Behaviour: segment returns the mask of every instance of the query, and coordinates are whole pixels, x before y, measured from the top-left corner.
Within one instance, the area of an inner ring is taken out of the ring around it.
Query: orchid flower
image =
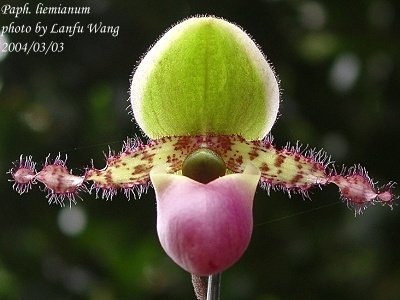
[[[183,269],[198,276],[206,276],[218,273],[228,268],[242,256],[249,243],[253,226],[252,208],[255,191],[258,185],[267,190],[274,189],[298,193],[307,199],[311,188],[332,184],[337,186],[344,203],[360,215],[367,206],[378,203],[392,207],[395,199],[392,182],[377,189],[363,167],[356,165],[338,172],[324,151],[303,150],[299,143],[278,149],[274,146],[270,131],[277,118],[280,99],[279,83],[273,69],[257,45],[240,27],[217,17],[194,17],[186,20],[169,29],[152,47],[138,65],[132,77],[130,93],[131,106],[135,120],[149,140],[145,144],[138,138],[128,138],[119,154],[109,151],[104,168],[88,167],[82,176],[72,175],[59,155],[54,159],[48,158],[39,172],[30,156],[21,156],[10,171],[15,190],[21,194],[29,191],[34,183],[44,184],[49,204],[75,204],[79,192],[95,192],[96,197],[111,199],[120,189],[128,198],[141,196],[151,186],[155,188],[157,207],[157,230],[160,242],[167,254]]]

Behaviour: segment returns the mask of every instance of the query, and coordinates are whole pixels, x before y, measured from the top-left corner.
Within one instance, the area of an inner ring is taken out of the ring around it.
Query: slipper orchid
[[[151,140],[143,144],[138,138],[126,140],[121,153],[108,155],[104,169],[88,168],[83,176],[73,175],[59,156],[53,161],[48,158],[42,169],[38,173],[30,156],[22,156],[10,171],[17,193],[25,193],[36,183],[41,182],[45,186],[49,203],[65,204],[65,198],[76,204],[76,195],[81,191],[92,191],[106,199],[112,198],[120,189],[128,196],[139,196],[152,184],[155,189],[157,201],[157,229],[161,245],[175,262],[190,273],[203,276],[218,273],[235,263],[245,251],[252,233],[252,203],[258,182],[265,189],[279,189],[289,192],[298,192],[306,198],[311,187],[332,184],[338,186],[343,201],[359,215],[370,204],[380,203],[392,207],[395,198],[392,192],[393,182],[377,189],[364,168],[355,165],[338,173],[326,154],[322,151],[302,150],[298,144],[278,149],[274,146],[269,133],[277,117],[279,104],[279,91],[278,82],[271,67],[258,47],[244,31],[236,25],[215,17],[194,17],[186,20],[169,29],[148,52],[136,69],[132,79],[131,92],[131,105],[135,119],[142,130]],[[86,185],[92,181],[91,189]]]

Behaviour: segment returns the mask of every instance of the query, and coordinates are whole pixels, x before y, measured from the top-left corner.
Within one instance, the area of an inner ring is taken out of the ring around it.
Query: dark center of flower
[[[202,148],[195,151],[188,156],[184,161],[182,167],[182,174],[192,179],[205,184],[210,182],[220,177],[225,175],[226,171],[226,166],[224,162],[220,156],[215,152],[209,149]]]

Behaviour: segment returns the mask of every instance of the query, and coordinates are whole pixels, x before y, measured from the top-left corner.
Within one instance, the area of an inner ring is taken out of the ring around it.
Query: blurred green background
[[[0,26],[12,22],[34,26],[38,22],[72,25],[78,21],[82,24],[97,22],[121,27],[117,38],[107,34],[59,35],[11,34],[0,37],[1,42],[57,41],[65,43],[63,53],[48,54],[0,53],[0,204],[0,299],[194,299],[189,275],[173,264],[160,247],[156,234],[156,210],[153,190],[138,200],[127,200],[120,194],[111,201],[96,199],[94,195],[83,194],[77,206],[71,209],[48,205],[44,194],[37,186],[28,194],[21,196],[14,192],[6,172],[21,153],[31,154],[40,165],[49,153],[68,155],[68,166],[79,175],[92,160],[98,168],[104,167],[103,154],[109,147],[119,151],[125,138],[140,133],[126,110],[130,78],[135,65],[145,51],[169,26],[189,16],[200,14],[214,14],[239,24],[255,39],[274,66],[281,81],[282,96],[281,115],[272,132],[278,147],[299,140],[304,144],[328,150],[338,165],[360,163],[369,170],[371,177],[384,183],[390,180],[399,181],[399,104],[400,2],[394,0],[350,1],[309,1],[269,0],[247,1],[134,1],[89,0],[85,1],[41,1],[45,4],[91,6],[91,14],[86,16],[46,15],[0,16]],[[400,208],[372,207],[357,218],[339,199],[336,187],[327,186],[323,191],[314,188],[311,201],[277,192],[266,193],[258,189],[254,208],[255,224],[253,237],[247,252],[237,264],[223,274],[222,299],[400,299]],[[11,5],[24,5],[24,1],[13,1]],[[39,1],[31,1],[31,9]]]

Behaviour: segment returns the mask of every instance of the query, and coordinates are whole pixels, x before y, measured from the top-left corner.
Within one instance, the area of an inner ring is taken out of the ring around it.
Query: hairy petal
[[[141,190],[146,190],[150,180],[149,173],[154,166],[162,164],[166,164],[171,171],[175,172],[181,169],[183,161],[192,151],[193,147],[187,147],[180,142],[180,138],[176,137],[167,137],[152,141],[146,144],[141,143],[139,139],[128,139],[120,153],[116,155],[110,154],[107,158],[106,167],[100,170],[93,168],[88,169],[85,176],[87,181],[92,181],[95,189],[109,190],[124,189],[125,191],[134,190],[140,194]]]
[[[30,156],[25,157],[21,155],[19,160],[15,162],[13,168],[10,169],[8,173],[14,178],[10,181],[14,182],[13,187],[19,194],[27,193],[31,188],[35,178],[36,172],[35,166],[36,164],[32,161],[32,157]]]
[[[49,193],[50,199],[58,195],[71,198],[84,188],[83,183],[87,181],[93,182],[93,188],[97,191],[102,191],[101,196],[107,199],[115,195],[118,189],[122,189],[128,198],[132,192],[134,196],[145,192],[150,184],[150,172],[153,167],[160,165],[165,165],[171,173],[180,172],[184,161],[190,154],[201,148],[206,148],[213,151],[222,158],[229,172],[236,173],[242,173],[246,163],[250,162],[260,170],[261,174],[260,185],[267,189],[280,189],[289,193],[298,192],[305,196],[312,187],[325,185],[332,183],[338,186],[343,200],[359,214],[370,204],[379,203],[392,207],[395,197],[392,191],[395,183],[389,183],[377,189],[364,168],[355,166],[338,173],[326,154],[322,151],[309,150],[305,151],[299,146],[287,146],[282,149],[276,149],[269,137],[263,140],[249,141],[238,135],[199,135],[197,136],[178,136],[166,137],[143,144],[137,139],[128,139],[120,153],[108,155],[104,169],[88,168],[83,177],[73,175],[67,169],[64,162],[57,158],[52,164],[47,160],[45,166],[40,172],[36,173],[34,164],[29,157],[16,162],[10,172],[13,177],[14,187],[20,193],[27,192],[30,188],[32,183],[39,181],[43,183]]]
[[[378,189],[374,185],[373,181],[370,179],[366,170],[360,166],[353,166],[347,170],[343,170],[340,175],[334,175],[329,178],[329,181],[335,184],[339,187],[341,194],[343,200],[347,202],[348,206],[354,209],[355,214],[360,214],[369,204],[380,203],[383,205],[387,205],[392,208],[395,198],[392,191],[396,183],[391,182]]]
[[[15,190],[20,193],[23,193],[28,191],[33,183],[40,182],[44,185],[49,204],[54,203],[60,204],[61,206],[65,205],[64,201],[66,197],[71,203],[76,203],[75,198],[78,192],[85,189],[83,176],[76,176],[71,174],[68,170],[65,164],[66,158],[65,160],[61,160],[59,155],[51,162],[48,156],[43,167],[39,172],[36,172],[35,165],[30,156],[25,158],[21,155],[19,162],[14,163],[14,167],[10,171],[13,178]]]

